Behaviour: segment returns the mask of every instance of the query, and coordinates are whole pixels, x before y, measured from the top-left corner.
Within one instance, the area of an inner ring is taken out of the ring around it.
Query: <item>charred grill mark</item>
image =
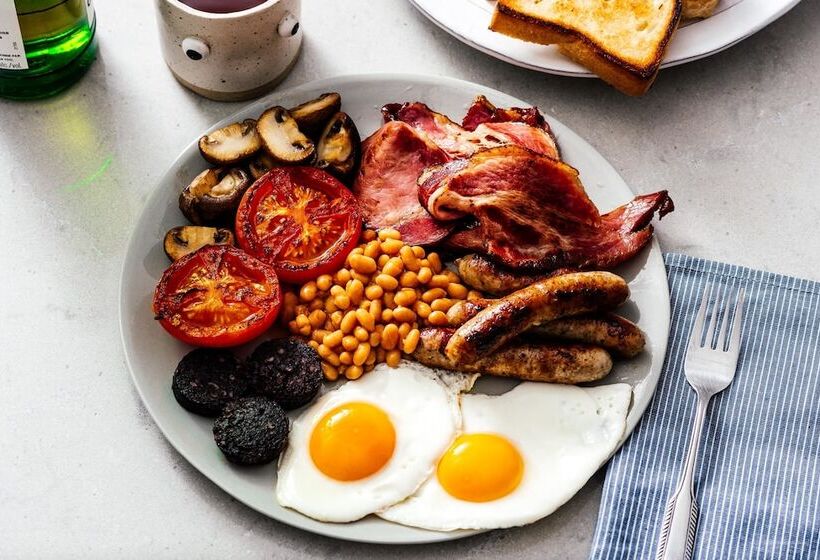
[[[560,359],[570,365],[576,364],[577,358],[576,354],[566,348],[556,347],[556,352]]]
[[[381,110],[382,115],[385,122],[393,121],[398,120],[398,113],[402,106],[402,103],[390,103],[384,105]]]
[[[471,353],[482,355],[491,351],[498,346],[499,330],[504,329],[510,325],[522,324],[531,320],[532,310],[524,306],[518,306],[508,301],[503,301],[493,308],[494,315],[491,322],[479,323],[463,334],[464,341],[472,348]]]
[[[672,199],[668,195],[667,191],[663,191],[664,197],[658,209],[658,216],[659,220],[661,219],[666,215],[674,211],[675,209],[674,203]]]
[[[592,307],[607,307],[610,293],[609,291],[598,287],[584,287],[579,290],[574,290],[571,288],[561,289],[556,291],[554,297],[557,302],[585,308]]]

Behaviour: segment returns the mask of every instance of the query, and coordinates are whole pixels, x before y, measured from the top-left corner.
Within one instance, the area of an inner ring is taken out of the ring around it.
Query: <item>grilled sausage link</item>
[[[442,352],[454,330],[445,328],[427,328],[422,330],[419,344],[412,355],[415,360],[428,366],[468,373],[479,373],[503,377],[507,377],[530,381],[573,384],[598,380],[606,376],[612,368],[611,356],[602,348],[579,344],[540,343],[523,340],[512,341],[489,355],[469,364],[456,364]]]
[[[463,282],[474,289],[493,295],[505,295],[525,287],[537,281],[574,271],[570,269],[561,269],[546,273],[522,273],[513,271],[498,265],[481,255],[471,254],[456,260],[457,271]]]
[[[602,271],[591,271],[566,274],[539,281],[493,302],[457,329],[446,345],[445,355],[456,364],[469,363],[489,354],[514,337],[535,325],[564,317],[584,314],[594,311],[611,309],[623,303],[629,296],[629,288],[623,279],[611,273]]]
[[[565,317],[539,325],[529,332],[548,337],[592,344],[603,348],[621,357],[630,358],[642,352],[645,346],[645,338],[641,330],[631,321],[612,313],[605,313],[599,316],[591,316]],[[479,299],[460,301],[453,305],[447,313],[448,323],[451,327],[459,327],[491,304],[494,300],[480,298]]]
[[[606,313],[600,316],[567,317],[542,324],[531,331],[533,335],[542,335],[553,338],[586,343],[601,347],[620,357],[631,358],[641,353],[645,346],[645,338],[643,332],[631,321],[612,313]]]

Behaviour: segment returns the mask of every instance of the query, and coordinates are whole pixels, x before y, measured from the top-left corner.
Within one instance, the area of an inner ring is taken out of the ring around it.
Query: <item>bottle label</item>
[[[0,70],[25,70],[29,68],[16,11],[14,0],[0,0]]]

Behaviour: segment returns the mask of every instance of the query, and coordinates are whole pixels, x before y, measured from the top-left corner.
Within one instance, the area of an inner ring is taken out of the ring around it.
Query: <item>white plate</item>
[[[518,66],[553,74],[578,77],[596,77],[590,71],[560,54],[557,47],[533,44],[490,31],[488,27],[495,4],[495,0],[409,0],[420,12],[441,28],[463,42],[485,53]],[[797,4],[800,0],[721,0],[713,16],[709,18],[685,23],[676,33],[668,48],[662,67],[670,67],[706,57],[728,48],[755,33],[781,16]]]
[[[256,510],[282,522],[320,534],[356,541],[387,543],[415,543],[449,540],[473,533],[469,532],[439,533],[400,526],[372,517],[350,524],[321,523],[279,506],[274,497],[275,465],[242,469],[227,462],[214,443],[211,431],[212,421],[187,412],[177,404],[170,389],[170,379],[177,363],[190,348],[169,336],[152,318],[151,300],[155,285],[168,264],[161,242],[167,229],[186,223],[176,204],[180,189],[206,166],[193,139],[158,183],[148,200],[131,237],[123,267],[120,298],[120,323],[127,362],[137,389],[147,409],[169,442],[196,468],[231,495]],[[381,125],[380,106],[389,102],[421,100],[458,121],[476,94],[483,94],[499,106],[529,106],[523,101],[482,86],[448,78],[405,75],[366,75],[334,78],[311,83],[258,100],[212,127],[218,128],[232,122],[257,116],[266,108],[275,104],[291,106],[327,91],[341,92],[344,110],[350,114],[364,138]],[[629,282],[633,295],[624,312],[641,326],[648,336],[648,349],[640,358],[619,364],[605,382],[628,382],[634,387],[634,402],[628,417],[627,435],[633,429],[654,392],[666,350],[669,322],[669,298],[665,270],[656,241],[620,271]],[[633,194],[614,169],[592,147],[558,121],[549,119],[566,160],[579,169],[591,197],[603,211],[631,200]]]

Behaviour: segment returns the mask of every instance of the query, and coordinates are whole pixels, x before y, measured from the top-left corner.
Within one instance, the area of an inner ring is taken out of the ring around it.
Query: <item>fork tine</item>
[[[745,295],[745,291],[742,287],[738,293],[735,308],[735,313],[732,328],[732,332],[729,345],[727,351],[737,354],[739,352],[741,336],[741,327],[743,316],[743,306]]]
[[[704,289],[699,310],[692,327],[692,331],[689,340],[689,347],[700,347],[703,332],[707,306],[710,298],[712,285],[708,284]]]
[[[715,332],[717,327],[720,313],[720,309],[722,301],[721,294],[721,287],[719,286],[713,286],[714,296],[714,301],[711,307],[711,311],[709,315],[709,328],[705,340],[704,347],[709,348],[713,348]]]
[[[722,321],[718,336],[716,349],[720,351],[725,351],[725,343],[727,335],[730,329],[729,319],[732,308],[731,301],[731,297],[729,294],[729,286],[726,287],[725,307]]]

